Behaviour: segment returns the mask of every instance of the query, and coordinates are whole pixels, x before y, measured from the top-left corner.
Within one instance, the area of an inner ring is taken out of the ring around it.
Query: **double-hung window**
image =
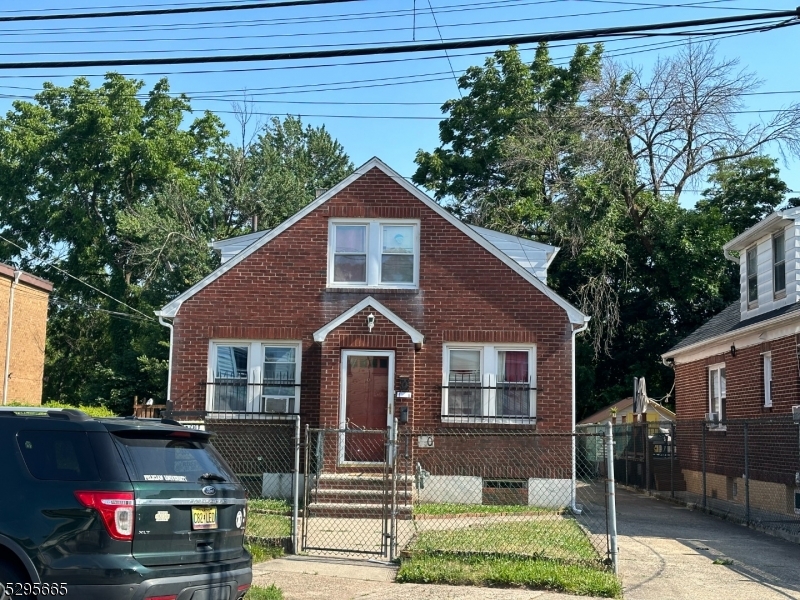
[[[773,264],[773,291],[775,299],[785,296],[786,291],[785,246],[785,233],[781,232],[772,238]]]
[[[490,345],[451,345],[444,348],[444,359],[442,416],[444,421],[475,422],[491,421],[532,422],[535,417],[535,347],[509,347]]]
[[[755,304],[758,300],[758,286],[757,263],[757,247],[751,247],[746,253],[747,294],[748,304]]]
[[[709,413],[713,413],[717,415],[716,421],[723,422],[726,416],[726,370],[724,364],[711,366],[708,371],[709,377]]]
[[[211,344],[206,403],[207,411],[216,412],[297,413],[299,409],[300,371],[300,346],[299,342],[219,341]]]
[[[357,219],[353,220],[331,220],[329,231],[329,254],[328,285],[334,287],[361,287],[416,288],[419,278],[419,223],[415,221]]]

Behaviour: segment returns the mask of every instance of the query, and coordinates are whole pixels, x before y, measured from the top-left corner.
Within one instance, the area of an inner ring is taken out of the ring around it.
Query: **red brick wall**
[[[694,362],[675,365],[675,393],[677,419],[682,420],[701,420],[708,411],[708,366],[724,362],[726,367],[727,387],[726,413],[728,419],[748,419],[791,414],[792,405],[800,404],[798,361],[796,353],[796,336],[787,337],[745,348],[737,348],[735,357],[729,352]],[[772,354],[772,408],[764,408],[763,358],[761,354],[768,351]]]
[[[340,350],[344,348],[393,348],[397,353],[396,376],[408,376],[412,381],[411,415],[413,427],[430,429],[441,425],[442,343],[457,341],[535,342],[537,349],[537,428],[541,431],[569,431],[571,424],[571,328],[566,312],[502,262],[419,201],[381,171],[373,169],[184,303],[174,321],[172,396],[176,410],[202,410],[205,405],[205,387],[210,339],[218,338],[303,340],[301,406],[304,421],[315,425],[336,423],[338,407]],[[335,216],[421,219],[420,290],[326,289],[328,234],[328,219]],[[426,336],[422,350],[415,351],[407,335],[379,315],[372,335],[367,332],[364,312],[334,331],[322,345],[313,342],[312,333],[370,294]]]

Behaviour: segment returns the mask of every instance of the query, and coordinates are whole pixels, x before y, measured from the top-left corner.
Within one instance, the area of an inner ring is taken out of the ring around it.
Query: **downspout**
[[[571,494],[571,504],[570,509],[575,514],[579,514],[583,511],[576,503],[577,486],[576,445],[576,335],[584,331],[588,328],[590,317],[585,316],[583,325],[572,331],[572,471]]]
[[[22,271],[15,269],[10,289],[8,316],[7,321],[7,331],[5,355],[5,360],[3,376],[3,392],[2,405],[5,406],[7,402],[9,383],[9,379],[10,359],[14,308],[15,290],[20,278]]]
[[[174,328],[172,323],[166,322],[159,311],[157,314],[160,325],[168,327],[170,334],[168,366],[168,373],[167,390],[166,403],[169,411],[172,409],[171,402],[172,363],[173,347],[173,340]]]

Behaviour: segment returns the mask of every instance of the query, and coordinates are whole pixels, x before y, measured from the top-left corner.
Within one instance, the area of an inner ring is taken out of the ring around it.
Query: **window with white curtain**
[[[719,422],[724,421],[726,416],[725,412],[726,394],[726,369],[724,364],[718,364],[709,368],[709,413],[717,413]]]
[[[208,411],[217,412],[297,413],[299,409],[300,371],[300,342],[226,341],[213,341],[211,346],[206,407]]]

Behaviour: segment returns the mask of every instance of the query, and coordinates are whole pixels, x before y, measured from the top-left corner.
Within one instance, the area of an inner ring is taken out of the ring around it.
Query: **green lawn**
[[[492,514],[500,515],[505,514],[560,514],[564,509],[549,509],[532,506],[522,505],[486,505],[464,504],[442,503],[425,503],[415,505],[413,511],[415,516],[424,515],[439,516],[454,515],[477,514],[475,515]]]
[[[252,586],[248,591],[245,597],[245,600],[283,600],[284,597],[282,591],[273,584],[266,588],[259,586]]]
[[[570,565],[548,560],[524,559],[502,556],[491,557],[483,556],[432,555],[420,554],[402,562],[396,581],[407,583],[425,583],[459,585],[511,587],[523,587],[548,590],[574,594],[618,598],[622,597],[621,583],[611,572],[581,565]]]
[[[566,563],[579,564],[595,564],[600,562],[600,557],[579,525],[572,519],[557,518],[466,527],[458,529],[450,529],[422,531],[410,549],[412,553],[424,553],[475,554],[492,555],[499,554],[556,560]]]
[[[441,523],[425,520],[420,522],[421,530],[407,551],[398,573],[397,580],[403,582],[488,586],[510,586],[552,590],[575,594],[616,598],[621,597],[621,585],[618,579],[605,568],[598,553],[583,530],[573,519],[564,518],[554,515],[483,525],[476,519],[474,525],[461,520],[451,522],[459,527],[436,529]]]
[[[253,499],[248,502],[248,515],[246,529],[246,535],[251,538],[279,539],[289,537],[291,533],[291,506],[285,500],[269,499]]]

